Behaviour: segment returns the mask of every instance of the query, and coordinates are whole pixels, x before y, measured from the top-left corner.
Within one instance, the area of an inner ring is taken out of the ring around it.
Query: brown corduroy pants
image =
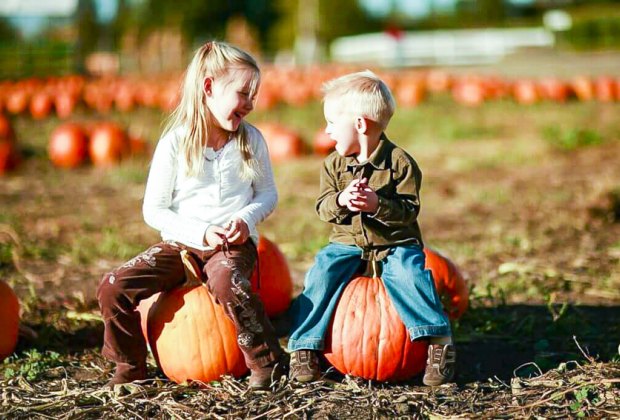
[[[171,241],[167,241],[156,244],[116,269],[104,275],[96,292],[105,326],[102,355],[115,362],[128,363],[135,366],[144,366],[147,353],[146,343],[141,331],[139,313],[135,310],[140,301],[158,292],[169,291],[185,282],[184,266],[180,256],[181,250],[186,250],[196,261],[206,277],[208,289],[235,325],[238,344],[245,357],[246,364],[251,369],[264,367],[279,359],[283,351],[280,346],[273,327],[265,314],[262,303],[257,295],[251,291],[249,279],[257,259],[256,246],[250,239],[244,244],[236,246],[232,245],[225,251],[202,251]]]

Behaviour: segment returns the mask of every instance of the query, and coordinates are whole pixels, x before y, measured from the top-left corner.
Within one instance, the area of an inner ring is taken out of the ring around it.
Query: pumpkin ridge
[[[379,307],[378,313],[378,317],[379,333],[377,339],[378,339],[376,347],[375,364],[373,367],[373,371],[376,372],[375,376],[379,377],[379,368],[382,363],[381,362],[382,351],[383,349],[381,338],[381,332],[383,329],[383,323],[385,319],[384,314],[384,302],[385,298],[382,292],[376,293],[381,290],[381,288],[379,283],[383,283],[384,288],[386,286],[381,279],[377,278],[373,278],[373,282],[377,284],[377,287],[373,296],[375,299],[380,298],[374,302]]]
[[[207,353],[203,349],[203,344],[201,339],[197,340],[198,344],[198,348],[201,361],[201,365],[202,375],[210,376],[211,372],[205,372],[205,366],[207,366]],[[192,330],[199,331],[198,323],[196,317],[192,317]],[[202,319],[205,311],[202,311],[198,313]],[[200,285],[196,287],[204,287]],[[204,308],[207,309],[209,308]]]

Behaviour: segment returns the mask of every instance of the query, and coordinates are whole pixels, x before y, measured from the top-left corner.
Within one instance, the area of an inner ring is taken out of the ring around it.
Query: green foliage
[[[574,128],[562,129],[556,126],[547,126],[542,131],[542,136],[551,145],[559,149],[568,151],[587,146],[598,145],[603,142],[603,138],[598,132],[593,129],[583,128]]]
[[[601,396],[599,396],[597,388],[592,386],[584,386],[576,390],[575,390],[572,396],[573,398],[570,403],[569,407],[572,413],[576,414],[578,418],[586,417],[588,415],[587,410],[590,405],[596,405],[600,404],[601,400]]]
[[[4,243],[0,243],[0,270],[6,269],[7,267],[12,266],[12,251],[13,247],[12,244]]]
[[[76,237],[75,241],[72,242],[69,249],[69,254],[75,263],[86,264],[100,258],[107,258],[117,260],[126,260],[136,255],[144,250],[145,246],[143,243],[132,243],[126,237],[122,228],[114,227],[108,227],[99,232],[83,232],[83,234]]]
[[[46,351],[42,353],[35,349],[23,352],[24,357],[12,356],[3,362],[6,367],[4,370],[4,377],[8,379],[18,377],[22,377],[30,381],[36,380],[44,376],[47,370],[55,367],[62,366],[63,362],[60,354],[50,351]]]

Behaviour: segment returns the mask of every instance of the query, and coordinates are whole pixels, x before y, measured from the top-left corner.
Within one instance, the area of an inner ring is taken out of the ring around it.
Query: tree
[[[79,0],[75,15],[77,26],[77,36],[75,60],[75,66],[78,73],[85,73],[84,61],[87,55],[96,49],[99,37],[99,28],[97,23],[96,8],[93,0]]]
[[[19,39],[19,34],[16,28],[4,17],[0,17],[0,42],[9,41],[14,41]]]

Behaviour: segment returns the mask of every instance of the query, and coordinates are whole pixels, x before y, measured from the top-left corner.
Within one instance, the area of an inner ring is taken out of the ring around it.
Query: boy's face
[[[326,100],[324,106],[324,114],[327,124],[324,132],[329,135],[331,139],[336,142],[336,151],[342,156],[347,156],[359,153],[360,151],[358,132],[355,125],[355,117],[347,113],[342,110],[342,104],[336,101],[330,100]]]

